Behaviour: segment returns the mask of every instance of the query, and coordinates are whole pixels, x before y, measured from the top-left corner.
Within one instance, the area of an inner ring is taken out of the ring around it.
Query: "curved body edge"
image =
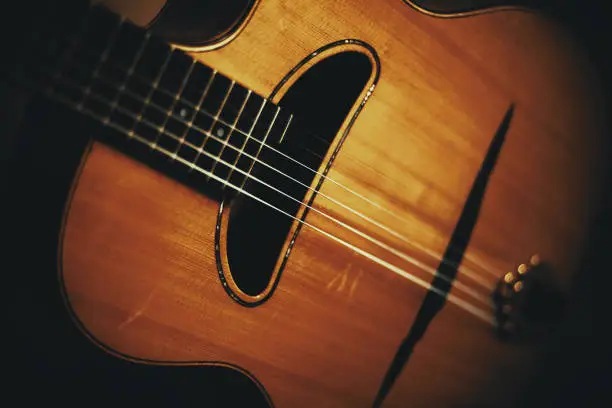
[[[536,9],[529,8],[529,2],[524,0],[467,0],[459,1],[437,0],[403,0],[409,5],[418,11],[431,16],[446,18],[468,17],[486,13],[512,10],[533,11]]]

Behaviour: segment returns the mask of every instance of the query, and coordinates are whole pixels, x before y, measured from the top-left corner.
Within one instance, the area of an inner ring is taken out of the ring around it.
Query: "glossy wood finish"
[[[516,110],[458,281],[488,296],[497,278],[536,252],[554,265],[558,284],[568,291],[582,251],[587,225],[598,198],[601,136],[605,128],[597,82],[579,49],[552,21],[525,11],[506,11],[453,20],[439,19],[420,13],[399,0],[380,1],[375,6],[364,0],[318,2],[264,0],[242,34],[224,48],[198,56],[205,62],[262,94],[269,94],[284,75],[313,50],[342,38],[358,38],[375,47],[381,61],[381,79],[347,138],[329,176],[390,210],[384,213],[327,181],[321,191],[399,232],[415,245],[411,245],[348,213],[320,196],[313,205],[434,267],[437,259],[419,250],[425,247],[439,256],[444,249],[490,141],[509,104],[516,103]],[[229,298],[219,283],[214,259],[214,229],[218,204],[102,145],[95,144],[85,163],[66,214],[62,251],[61,277],[70,308],[95,342],[110,351],[145,360],[191,362],[224,361],[247,369],[263,384],[275,406],[359,407],[371,405],[380,383],[424,296],[425,290],[307,228],[302,229],[274,296],[258,308],[244,308]],[[489,325],[449,303],[433,323],[383,406],[512,406],[537,359],[539,344],[499,343]],[[432,276],[311,212],[306,220],[428,281]],[[453,294],[487,308],[454,287]]]

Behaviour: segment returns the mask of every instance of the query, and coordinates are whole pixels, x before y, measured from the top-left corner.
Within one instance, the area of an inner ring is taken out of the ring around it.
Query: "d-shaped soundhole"
[[[283,109],[294,114],[287,133],[266,141],[251,172],[253,176],[269,186],[250,178],[244,188],[270,205],[266,205],[243,194],[234,197],[230,203],[226,246],[229,273],[240,290],[250,296],[258,296],[268,288],[272,279],[278,282],[287,253],[287,241],[291,239],[289,235],[296,220],[280,212],[301,217],[300,208],[317,174],[313,171],[319,169],[343,122],[371,78],[373,67],[369,57],[358,51],[344,51],[323,59],[308,69],[289,89],[278,103]]]

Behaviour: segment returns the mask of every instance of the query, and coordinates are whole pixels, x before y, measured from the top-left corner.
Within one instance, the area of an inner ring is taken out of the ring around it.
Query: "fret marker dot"
[[[225,133],[225,132],[224,128],[220,127],[219,127],[216,132],[218,137],[224,137]]]
[[[179,114],[182,118],[186,118],[188,111],[187,113],[187,109],[183,108],[182,108],[179,113]]]

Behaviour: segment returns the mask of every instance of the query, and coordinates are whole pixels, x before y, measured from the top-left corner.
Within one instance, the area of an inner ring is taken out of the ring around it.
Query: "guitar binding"
[[[220,280],[229,297],[245,307],[257,307],[270,298],[278,284],[301,229],[302,224],[333,162],[358,115],[372,93],[380,74],[380,64],[374,48],[359,40],[348,39],[331,43],[310,54],[284,77],[269,98],[283,109],[295,113],[292,129],[282,139],[269,141],[273,148],[305,164],[316,173],[295,165],[287,167],[287,160],[280,160],[272,149],[263,149],[258,159],[290,175],[311,188],[291,186],[290,181],[260,164],[252,171],[258,179],[271,183],[301,200],[280,200],[276,206],[295,216],[294,220],[241,194],[227,195],[220,204],[215,233],[216,261]],[[261,183],[252,180],[245,188],[273,203],[279,193],[266,195]],[[318,153],[320,157],[316,160],[295,146],[306,145],[306,149]],[[324,139],[326,144],[323,149],[314,145]],[[342,92],[329,92],[338,88],[342,86]],[[331,95],[343,95],[343,101]],[[266,234],[262,237],[261,232],[265,226]],[[306,137],[313,132],[316,136]]]

